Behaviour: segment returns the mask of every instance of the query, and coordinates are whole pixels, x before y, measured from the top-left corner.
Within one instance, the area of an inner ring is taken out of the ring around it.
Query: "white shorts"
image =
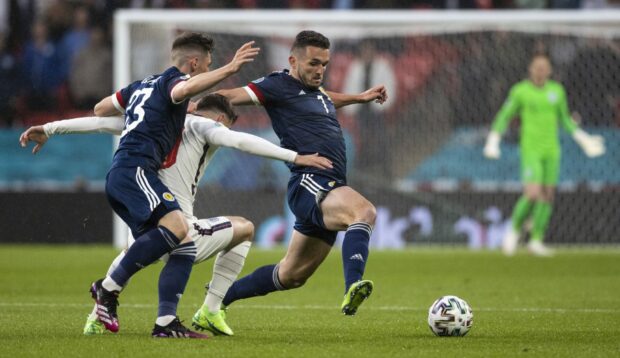
[[[201,262],[207,260],[226,248],[232,240],[233,236],[233,229],[232,224],[228,218],[224,217],[218,217],[203,219],[198,219],[194,216],[192,219],[188,219],[189,233],[197,248],[197,254],[194,263],[196,264]],[[128,247],[132,245],[135,240],[129,232],[128,241]],[[166,254],[159,259],[167,262],[169,254]]]

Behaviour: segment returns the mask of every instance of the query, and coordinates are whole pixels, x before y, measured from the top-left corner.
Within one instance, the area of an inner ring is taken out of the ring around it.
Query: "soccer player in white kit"
[[[248,153],[302,165],[325,169],[333,167],[329,160],[316,154],[300,155],[293,151],[279,147],[261,138],[245,133],[229,130],[237,117],[227,99],[221,95],[211,94],[202,98],[197,104],[195,114],[187,114],[182,138],[173,149],[177,154],[168,157],[175,159],[163,164],[158,174],[163,183],[172,191],[189,223],[190,233],[197,247],[195,264],[205,261],[217,254],[214,264],[213,276],[203,305],[196,313],[193,319],[194,328],[208,330],[217,335],[234,335],[232,331],[225,321],[225,315],[221,308],[221,302],[229,287],[236,279],[243,266],[250,247],[254,232],[253,224],[243,217],[217,217],[205,219],[197,219],[193,214],[193,207],[197,186],[214,154],[220,146],[235,148]],[[51,135],[78,133],[103,133],[120,134],[124,127],[124,119],[120,117],[85,117],[47,123],[42,126],[31,127],[20,136],[20,144],[25,147],[30,139],[37,143],[32,151],[36,154]],[[99,334],[104,332],[103,324],[98,320],[95,311],[96,307],[86,321],[84,335]],[[114,260],[107,273],[113,271],[125,254],[123,250]],[[128,246],[133,243],[133,237],[129,233]],[[166,260],[168,255],[163,255],[162,260]]]

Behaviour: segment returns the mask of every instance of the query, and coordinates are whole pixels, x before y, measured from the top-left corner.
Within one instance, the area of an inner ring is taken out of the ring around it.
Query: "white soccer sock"
[[[157,317],[156,321],[155,323],[160,326],[164,327],[170,324],[170,323],[177,317],[173,315],[164,315],[166,316]]]
[[[105,278],[102,283],[103,288],[109,291],[118,291],[118,292],[122,291],[123,287],[119,285],[110,277],[112,272],[116,269],[125,255],[125,251],[123,249],[119,254],[113,261],[110,266],[108,270]]]
[[[244,241],[228,251],[223,251],[218,254],[214,264],[213,275],[204,303],[210,313],[217,313],[220,309],[222,301],[228,290],[235,280],[236,280],[244,265],[245,259],[250,249],[251,245],[251,241]]]
[[[124,258],[125,254],[125,250],[122,250],[118,255],[113,261],[109,267],[106,276],[107,277],[111,276],[112,273],[120,263],[120,261]]]

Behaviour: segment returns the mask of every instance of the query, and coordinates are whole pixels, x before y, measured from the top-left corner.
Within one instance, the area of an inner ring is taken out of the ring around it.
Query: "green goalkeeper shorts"
[[[555,154],[554,154],[521,153],[521,178],[524,183],[538,184],[556,186],[559,180],[560,160],[560,154]]]

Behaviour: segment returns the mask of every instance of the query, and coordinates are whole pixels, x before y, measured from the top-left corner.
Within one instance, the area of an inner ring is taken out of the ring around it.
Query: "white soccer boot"
[[[554,255],[554,252],[543,244],[541,240],[537,240],[533,241],[530,241],[527,246],[529,252],[534,255],[536,256],[545,257],[550,257]]]
[[[513,256],[516,252],[518,242],[520,234],[511,226],[506,230],[502,242],[502,252],[507,256]]]

